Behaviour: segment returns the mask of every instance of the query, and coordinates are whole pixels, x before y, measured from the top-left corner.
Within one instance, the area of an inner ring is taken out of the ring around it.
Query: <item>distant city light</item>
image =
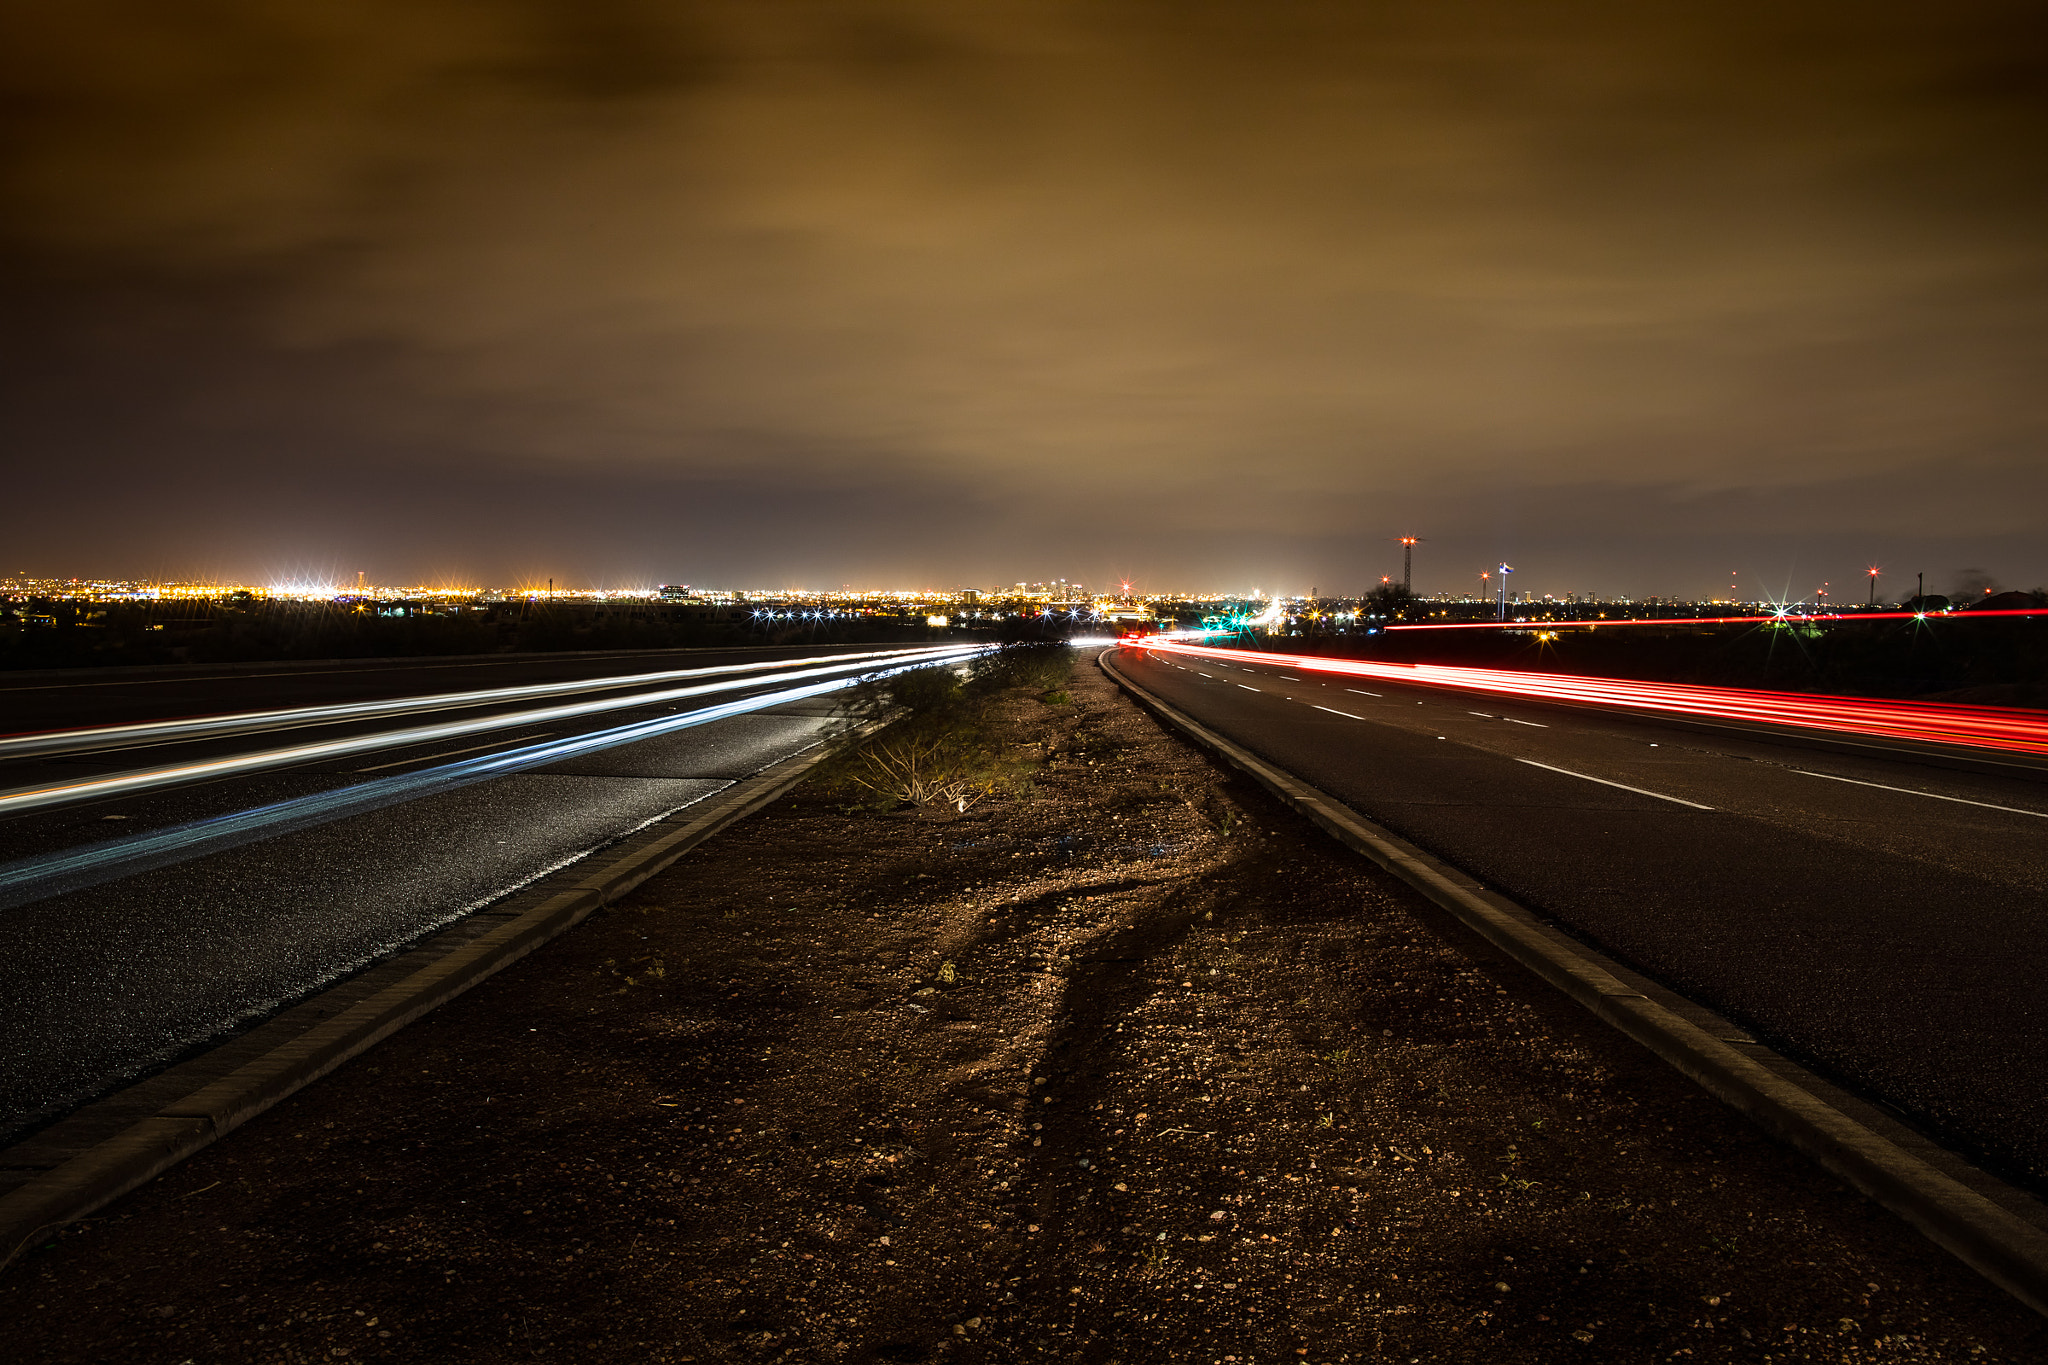
[[[262,586],[216,582],[0,577],[0,621],[22,629],[54,629],[66,624],[100,624],[94,611],[75,615],[20,607],[23,602],[84,603],[164,610],[166,619],[208,619],[204,604],[220,603],[240,611],[261,604],[305,604],[355,614],[395,617],[445,616],[468,612],[564,612],[582,623],[611,616],[738,623],[764,633],[857,629],[861,621],[949,631],[984,631],[1004,622],[1031,621],[1050,631],[1093,625],[1126,636],[1183,632],[1281,634],[1340,632],[1365,635],[1439,630],[1588,631],[1626,626],[1676,628],[1723,626],[1802,628],[1829,623],[2048,616],[2048,607],[1955,608],[1916,599],[1904,609],[1880,609],[1874,600],[1875,571],[1865,607],[1736,601],[1733,594],[1704,603],[1657,597],[1504,594],[1505,564],[1483,574],[1480,592],[1402,597],[1396,606],[1379,593],[1313,598],[1267,593],[1258,587],[1241,593],[1139,592],[1120,579],[1111,592],[1092,592],[1079,582],[1058,579],[979,588],[730,588],[681,583],[571,587],[558,577],[508,587],[449,584],[375,584],[365,574],[343,582],[319,572],[297,572]]]

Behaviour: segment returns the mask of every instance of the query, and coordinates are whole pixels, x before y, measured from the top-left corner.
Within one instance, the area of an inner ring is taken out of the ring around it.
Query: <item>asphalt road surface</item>
[[[88,708],[97,720],[130,724],[187,718],[168,730],[55,734],[34,721],[82,715],[74,698],[47,698],[36,711],[0,688],[11,731],[42,730],[34,742],[0,739],[0,1002],[7,1023],[0,1047],[0,1138],[19,1132],[239,1024],[259,1018],[619,837],[819,742],[844,706],[843,683],[913,656],[848,659],[856,650],[713,651],[456,666],[301,669],[268,690],[241,674],[216,679],[225,699],[264,712],[338,706],[341,711],[281,720],[207,705],[206,682],[184,673],[106,681],[118,704]],[[219,765],[268,756],[250,769],[220,774]],[[135,774],[173,776],[130,788]]]
[[[1715,1008],[1796,1058],[1903,1112],[1947,1141],[2040,1192],[2048,1184],[2048,763],[2005,756],[1986,773],[1943,764],[1927,746],[1842,751],[1798,734],[1716,732],[1593,708],[1530,704],[1450,690],[1321,676],[1312,671],[1122,648],[1116,665],[1161,699],[1682,993]]]

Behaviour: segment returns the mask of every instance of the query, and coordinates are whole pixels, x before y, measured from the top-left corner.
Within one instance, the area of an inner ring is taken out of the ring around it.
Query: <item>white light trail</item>
[[[707,678],[744,673],[764,674],[813,665],[957,654],[961,646],[926,646],[913,649],[880,650],[647,673],[360,702],[35,733],[0,738],[0,761],[31,756],[118,748],[416,714],[643,685],[688,678]]]
[[[681,714],[655,718],[418,771],[396,774],[259,807],[24,859],[0,866],[0,909],[28,903],[354,815],[376,810],[529,768],[853,686],[862,681],[927,665],[921,661],[720,703]]]
[[[759,675],[609,698],[313,743],[0,792],[0,817],[51,807],[246,774],[506,728],[520,727],[748,688],[761,682]],[[777,681],[794,681],[876,668],[872,658],[853,663],[842,662],[778,675]],[[966,658],[983,651],[986,646],[968,645],[921,652],[914,663],[898,658],[898,666],[922,666]]]

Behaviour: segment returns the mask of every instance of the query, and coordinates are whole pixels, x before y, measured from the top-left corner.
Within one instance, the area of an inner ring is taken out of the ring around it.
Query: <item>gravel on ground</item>
[[[2048,1359],[2043,1322],[1471,937],[1410,891],[1166,732],[1079,659],[1067,692],[999,697],[988,722],[1028,781],[974,804],[877,811],[817,782],[721,836],[636,893],[105,1212],[54,1239],[0,1277],[1,1355],[40,1362],[576,1361],[1083,1362],[2022,1361]]]

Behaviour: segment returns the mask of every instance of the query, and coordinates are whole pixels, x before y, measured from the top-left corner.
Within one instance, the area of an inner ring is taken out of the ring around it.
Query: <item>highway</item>
[[[1238,652],[1130,642],[1113,659],[1135,684],[1686,996],[1713,1007],[1799,1060],[1904,1113],[1939,1137],[2039,1192],[2048,1184],[2048,757],[1876,738],[1855,740],[1784,727],[1703,725],[1622,710],[1319,672],[1308,662],[1254,662]]]
[[[0,914],[8,950],[0,960],[0,1000],[9,1022],[0,1052],[0,1138],[22,1131],[236,1026],[258,1019],[624,835],[817,743],[844,709],[844,688],[882,670],[968,658],[975,647],[864,647],[357,665],[222,672],[14,679],[0,687],[10,734],[0,736]]]

